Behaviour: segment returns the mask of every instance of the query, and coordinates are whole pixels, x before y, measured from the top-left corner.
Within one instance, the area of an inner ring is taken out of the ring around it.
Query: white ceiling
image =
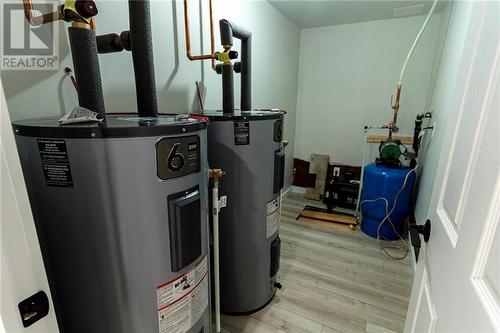
[[[383,19],[394,18],[393,10],[401,8],[401,13],[408,11],[411,13],[415,10],[417,13],[412,15],[420,15],[428,13],[433,1],[411,0],[344,0],[340,1],[336,0],[268,0],[273,6],[301,28],[309,28],[341,24],[362,22]],[[442,11],[445,6],[445,1],[441,0],[436,9],[436,13]],[[421,4],[425,5],[422,12]]]

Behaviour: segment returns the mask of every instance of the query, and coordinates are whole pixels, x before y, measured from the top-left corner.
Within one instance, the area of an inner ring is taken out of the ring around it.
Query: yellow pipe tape
[[[67,10],[73,13],[74,15],[82,20],[83,20],[88,24],[90,24],[92,18],[87,19],[81,16],[77,11],[75,5],[76,1],[74,0],[65,0],[64,9],[65,12]]]
[[[230,57],[229,56],[229,50],[222,52],[216,52],[215,55],[218,61],[221,62],[226,63],[230,63],[231,61]]]

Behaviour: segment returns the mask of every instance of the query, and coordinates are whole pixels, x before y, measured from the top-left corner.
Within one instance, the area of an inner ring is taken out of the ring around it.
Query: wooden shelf
[[[369,135],[368,134],[366,143],[379,143],[382,141],[388,140],[386,135]],[[392,139],[396,140],[400,140],[402,144],[407,145],[411,145],[413,142],[413,137],[411,136],[393,136]]]

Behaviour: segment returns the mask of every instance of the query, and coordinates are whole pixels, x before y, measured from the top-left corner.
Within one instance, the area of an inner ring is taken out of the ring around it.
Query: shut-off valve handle
[[[72,22],[77,21],[89,24],[91,23],[92,18],[98,14],[98,10],[96,5],[94,1],[90,0],[66,0],[64,5],[59,6],[60,16],[61,14],[62,19],[68,22]]]
[[[222,52],[216,52],[214,55],[216,60],[223,63],[230,63],[232,59],[237,59],[238,55],[238,52],[233,50],[227,49]]]

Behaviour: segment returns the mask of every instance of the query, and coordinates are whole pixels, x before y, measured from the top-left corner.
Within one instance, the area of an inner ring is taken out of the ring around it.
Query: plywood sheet
[[[306,188],[305,198],[315,200],[320,200],[320,196],[324,193],[326,181],[326,175],[328,170],[329,160],[329,155],[312,154],[311,159],[309,173],[312,174],[316,174],[316,180],[315,187],[310,187]]]
[[[308,210],[305,210],[300,213],[300,216],[313,219],[321,220],[329,222],[339,223],[351,225],[355,225],[357,224],[357,220],[355,217],[347,215],[332,213],[327,213]]]
[[[337,230],[349,232],[351,232],[355,230],[355,228],[350,228],[349,225],[340,223],[335,223],[327,221],[303,217],[299,217],[297,220],[302,223],[312,224],[314,225],[331,228]]]

